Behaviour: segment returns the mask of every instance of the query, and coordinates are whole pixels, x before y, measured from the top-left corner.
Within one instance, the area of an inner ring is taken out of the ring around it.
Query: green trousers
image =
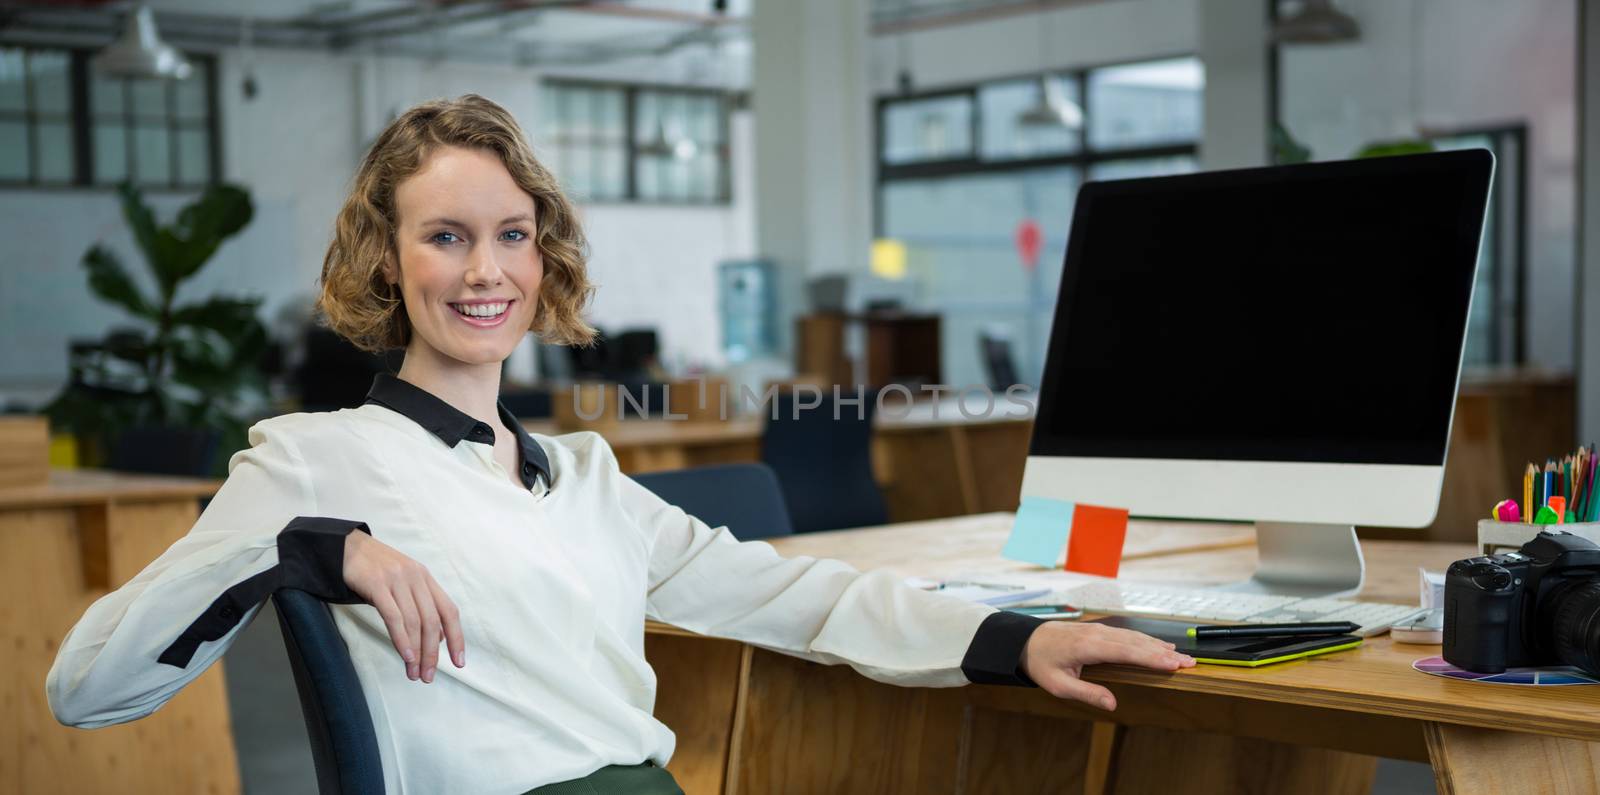
[[[669,772],[650,761],[642,764],[629,766],[613,765],[602,768],[583,778],[541,786],[524,795],[685,795]]]

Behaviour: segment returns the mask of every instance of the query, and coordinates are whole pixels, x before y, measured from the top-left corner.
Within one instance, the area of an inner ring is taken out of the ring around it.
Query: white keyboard
[[[1366,638],[1386,632],[1392,624],[1423,611],[1417,606],[1323,598],[1306,598],[1253,593],[1235,593],[1213,589],[1161,587],[1114,582],[1094,582],[1059,592],[1060,600],[1089,612],[1207,623],[1291,623],[1348,621],[1362,626],[1356,634]]]

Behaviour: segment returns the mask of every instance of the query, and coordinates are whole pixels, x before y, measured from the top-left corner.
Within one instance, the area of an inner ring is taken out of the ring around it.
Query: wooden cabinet
[[[858,382],[877,387],[897,382],[916,389],[918,385],[942,383],[940,315],[920,314],[894,311],[858,314],[819,313],[797,318],[797,372],[814,377],[825,385],[855,386]],[[851,327],[860,327],[864,336],[864,366],[858,370],[846,352],[847,336]]]

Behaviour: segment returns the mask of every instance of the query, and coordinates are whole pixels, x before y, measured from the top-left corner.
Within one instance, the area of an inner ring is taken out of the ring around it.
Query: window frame
[[[69,127],[72,176],[68,181],[39,181],[38,113],[35,108],[31,75],[25,70],[26,112],[0,111],[0,118],[24,121],[28,126],[28,178],[23,180],[0,178],[0,190],[75,191],[112,191],[125,180],[111,182],[97,181],[95,177],[93,135],[97,118],[91,106],[90,85],[91,59],[96,51],[86,48],[27,43],[7,43],[0,46],[26,53],[45,52],[65,54],[68,59],[68,107],[66,118]],[[209,145],[206,177],[202,182],[182,183],[177,181],[177,129],[198,129],[198,124],[180,124],[176,116],[171,85],[165,87],[166,105],[163,114],[169,137],[169,178],[165,183],[135,182],[137,189],[149,193],[191,193],[219,183],[222,178],[222,162],[217,59],[214,55],[184,52],[184,56],[206,78],[205,95],[207,117],[203,126]],[[126,106],[128,78],[122,78],[125,105],[122,114],[127,140],[131,141],[131,109]]]
[[[894,182],[1061,167],[1076,167],[1086,183],[1090,166],[1112,161],[1189,156],[1198,158],[1200,138],[1184,143],[1093,148],[1090,144],[1089,130],[1094,111],[1089,90],[1089,75],[1097,70],[1187,58],[1199,60],[1197,53],[1184,52],[1101,63],[1065,69],[1047,69],[1025,73],[997,76],[967,84],[947,85],[913,92],[881,94],[874,100],[874,236],[883,237],[885,217],[884,198],[886,185]],[[1047,75],[1075,83],[1085,122],[1077,131],[1078,144],[1075,151],[1053,155],[999,159],[983,159],[981,90],[987,86],[1039,79]],[[888,110],[894,105],[929,99],[966,95],[971,105],[971,154],[967,156],[897,164],[887,162],[884,156]]]
[[[543,93],[550,88],[598,91],[621,91],[623,95],[624,153],[624,191],[621,196],[592,199],[580,196],[573,197],[588,204],[628,204],[691,207],[713,207],[726,206],[732,204],[732,162],[731,115],[738,103],[734,93],[722,89],[694,86],[597,80],[553,76],[540,79],[540,113],[544,112]],[[719,166],[714,196],[710,198],[656,198],[640,196],[637,170],[642,162],[648,162],[648,156],[640,154],[635,134],[639,97],[645,93],[661,95],[680,95],[711,98],[716,102],[718,142],[715,153]],[[560,145],[552,141],[548,147],[555,150]]]
[[[1422,139],[1431,142],[1441,139],[1483,137],[1494,140],[1496,159],[1505,157],[1504,144],[1510,142],[1515,150],[1511,165],[1515,170],[1514,180],[1508,182],[1503,176],[1506,166],[1499,166],[1488,198],[1490,212],[1497,228],[1493,231],[1496,250],[1489,278],[1497,293],[1489,316],[1488,331],[1490,336],[1488,366],[1522,366],[1527,362],[1528,224],[1528,124],[1519,122],[1499,125],[1485,125],[1430,129]],[[1508,229],[1514,233],[1514,239],[1508,244],[1502,239]],[[1498,293],[1508,287],[1515,293],[1508,299]],[[1510,275],[1498,272],[1500,267],[1510,267]]]

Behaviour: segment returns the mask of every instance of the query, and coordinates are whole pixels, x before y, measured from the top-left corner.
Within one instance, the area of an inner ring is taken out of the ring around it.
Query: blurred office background
[[[264,336],[247,346],[210,332],[249,325],[237,317],[197,327],[175,399],[206,403],[206,383],[229,392],[223,417],[197,410],[109,425],[96,446],[58,437],[56,463],[214,474],[238,439],[216,430],[233,421],[359,403],[373,372],[397,362],[359,354],[318,329],[310,307],[333,219],[364,150],[386,123],[415,102],[473,91],[507,106],[582,209],[598,291],[589,318],[607,333],[601,348],[576,352],[527,342],[506,366],[507,397],[537,430],[576,427],[567,386],[617,383],[665,394],[693,377],[731,385],[1037,385],[1077,190],[1086,181],[1436,149],[1487,146],[1499,161],[1466,354],[1467,369],[1441,520],[1425,537],[1467,539],[1463,526],[1500,496],[1516,466],[1600,433],[1600,253],[1579,243],[1600,238],[1600,178],[1580,153],[1600,142],[1600,107],[1582,102],[1583,0],[682,0],[567,2],[340,0],[152,0],[150,22],[187,63],[186,77],[115,75],[96,59],[136,18],[133,3],[11,2],[0,14],[0,401],[6,413],[42,413],[72,384],[94,397],[127,387],[155,324],[91,289],[84,256],[96,244],[118,258],[139,296],[163,295],[125,218],[118,184],[135,186],[163,224],[217,183],[242,187],[252,208],[249,221],[177,288],[176,300],[249,299]],[[999,463],[977,460],[981,481],[951,491],[915,474],[926,452],[874,451],[888,521],[1014,507],[1026,423],[980,444]],[[264,729],[237,729],[248,791],[293,791],[304,783],[304,747],[256,741]],[[663,451],[642,441],[625,464],[637,472],[761,456],[760,428],[697,447]],[[151,462],[132,442],[181,434],[186,416],[205,436],[187,458]],[[1379,781],[1391,791],[1428,791],[1428,777],[1395,765]],[[240,647],[278,656],[276,635],[255,634]],[[249,693],[249,677],[233,676],[236,701],[288,697]],[[1305,226],[1337,229],[1342,219],[1305,217]]]

